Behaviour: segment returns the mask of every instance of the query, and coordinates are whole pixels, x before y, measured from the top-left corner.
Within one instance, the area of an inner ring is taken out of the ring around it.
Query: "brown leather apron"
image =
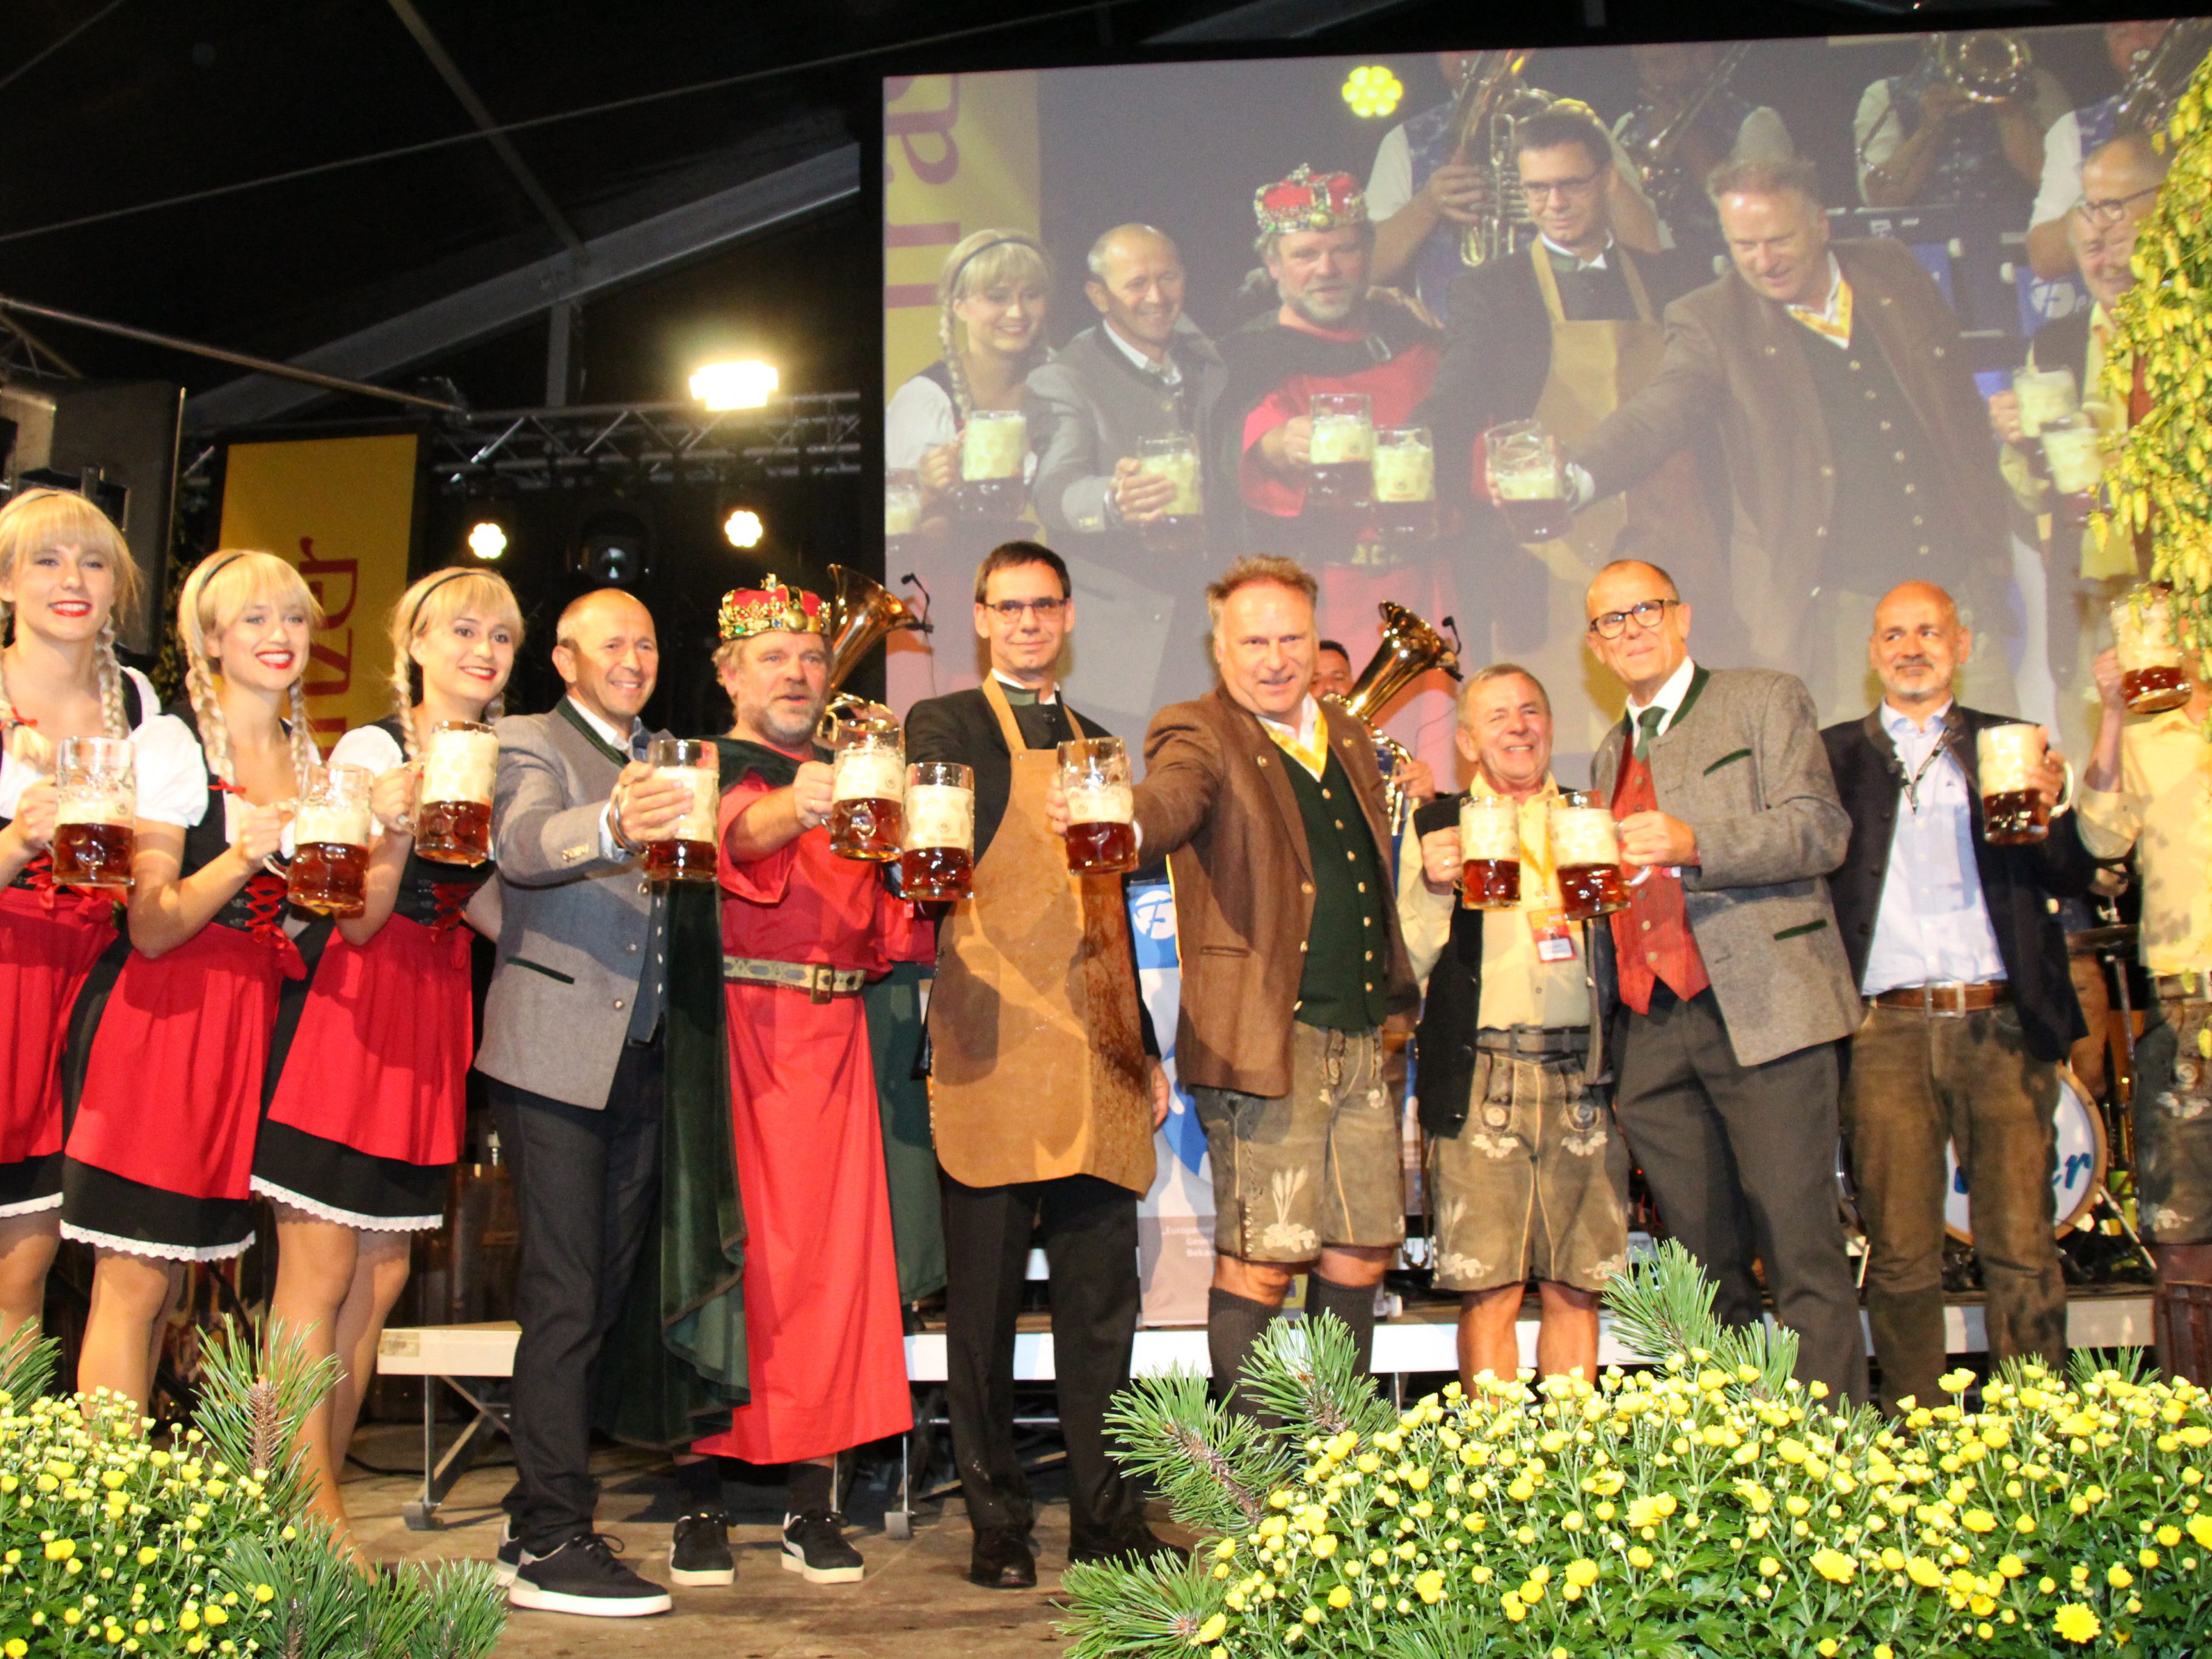
[[[1072,877],[1064,845],[1046,822],[1045,797],[1057,763],[1054,750],[1030,750],[995,677],[982,685],[1008,745],[1012,776],[1006,812],[974,875],[974,892],[940,927],[939,963],[929,1008],[932,1123],[938,1158],[948,1174],[965,1185],[982,1188],[1088,1174],[1140,1194],[1150,1188],[1155,1169],[1152,1111],[1122,883],[1117,876]]]

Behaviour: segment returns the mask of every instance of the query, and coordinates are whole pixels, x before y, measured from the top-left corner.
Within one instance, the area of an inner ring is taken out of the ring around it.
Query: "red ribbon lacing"
[[[249,917],[245,930],[265,942],[288,948],[291,945],[282,927],[287,900],[286,878],[264,871],[252,876],[240,892]]]
[[[117,901],[110,893],[88,892],[64,888],[55,882],[50,853],[41,853],[33,857],[19,873],[15,884],[33,893],[42,908],[51,915],[65,906],[94,921],[111,918]]]
[[[434,913],[429,925],[433,932],[449,933],[463,925],[465,909],[477,890],[476,884],[434,883],[431,889],[434,904]]]

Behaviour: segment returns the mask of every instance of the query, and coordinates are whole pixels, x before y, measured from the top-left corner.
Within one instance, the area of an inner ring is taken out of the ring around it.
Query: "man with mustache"
[[[2065,1350],[2065,1297],[2054,1232],[2051,1180],[2058,1065],[2087,1028],[2071,981],[2064,933],[2050,899],[2082,894],[2094,869],[2069,812],[2053,819],[2048,838],[2033,847],[1995,847],[1984,837],[1976,734],[2010,719],[1966,708],[1955,701],[1954,681],[1974,643],[1947,592],[1917,580],[1897,586],[1879,602],[1868,653],[1885,697],[1869,715],[1826,727],[1821,735],[1851,830],[1844,863],[1828,878],[1837,922],[1868,1011],[1850,1044],[1840,1111],[1869,1249],[1864,1285],[1884,1409],[1897,1415],[1905,1398],[1935,1403],[1945,1359],[1942,1272],[1947,1139],[1956,1147],[1972,1200],[1973,1243],[1985,1290],[1990,1360],[2037,1355],[2056,1366]],[[2060,763],[2047,756],[2037,789],[2054,803],[2064,786]]]
[[[1309,511],[1308,483],[1314,464],[1312,399],[1324,392],[1364,395],[1376,428],[1405,425],[1428,393],[1439,355],[1437,331],[1405,305],[1370,296],[1369,267],[1376,234],[1358,184],[1346,173],[1316,174],[1304,164],[1285,179],[1255,192],[1258,253],[1276,303],[1220,342],[1228,375],[1217,416],[1214,471],[1221,498],[1233,491],[1243,503],[1247,545],[1297,545],[1323,556],[1349,552],[1359,527],[1358,512]]]
[[[1166,521],[1190,518],[1190,491],[1167,472],[1142,469],[1142,441],[1180,433],[1192,438],[1194,460],[1205,456],[1213,409],[1226,374],[1218,351],[1184,312],[1185,272],[1174,241],[1152,227],[1131,222],[1103,232],[1090,249],[1085,293],[1101,319],[1077,335],[1028,379],[1032,441],[1041,455],[1031,496],[1046,530],[1087,547],[1127,551],[1147,544],[1170,551],[1169,531],[1198,540],[1200,526]],[[1206,483],[1195,483],[1201,502]]]

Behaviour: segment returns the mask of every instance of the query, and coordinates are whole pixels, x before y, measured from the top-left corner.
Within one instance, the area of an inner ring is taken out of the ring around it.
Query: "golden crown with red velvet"
[[[1286,178],[1255,191],[1253,203],[1260,231],[1266,234],[1281,234],[1301,231],[1324,231],[1366,222],[1367,215],[1364,194],[1357,181],[1349,174],[1339,173],[1315,175],[1309,165],[1301,164]]]
[[[718,610],[720,639],[726,643],[773,631],[823,634],[827,629],[826,607],[815,593],[784,585],[771,573],[760,588],[733,590],[725,595]]]

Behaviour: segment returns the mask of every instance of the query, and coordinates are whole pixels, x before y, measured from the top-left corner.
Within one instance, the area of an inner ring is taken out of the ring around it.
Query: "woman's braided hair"
[[[520,605],[507,581],[496,574],[466,566],[435,571],[411,585],[396,605],[389,623],[392,660],[391,680],[394,709],[402,729],[404,750],[409,762],[419,759],[420,741],[412,716],[416,700],[412,644],[416,640],[460,616],[471,614],[507,623],[518,647],[524,633]],[[504,712],[504,687],[484,710],[486,721],[497,720]]]
[[[216,668],[208,644],[257,600],[305,609],[312,626],[319,624],[323,611],[303,578],[292,565],[272,553],[255,550],[221,550],[204,557],[186,579],[178,603],[178,631],[186,665],[186,687],[211,775],[235,785],[234,762],[217,691]],[[302,685],[305,661],[290,686],[290,744],[300,775],[323,758],[310,730]]]
[[[121,738],[130,736],[122,669],[115,652],[118,619],[135,612],[145,584],[118,529],[91,500],[76,491],[38,487],[18,493],[0,507],[0,580],[12,579],[29,556],[44,549],[72,545],[82,552],[97,551],[106,557],[114,581],[112,605],[98,637],[99,670],[104,725],[108,735]],[[5,685],[4,664],[0,664],[0,729],[10,748],[22,727]],[[0,600],[0,631],[11,621],[12,605]]]

